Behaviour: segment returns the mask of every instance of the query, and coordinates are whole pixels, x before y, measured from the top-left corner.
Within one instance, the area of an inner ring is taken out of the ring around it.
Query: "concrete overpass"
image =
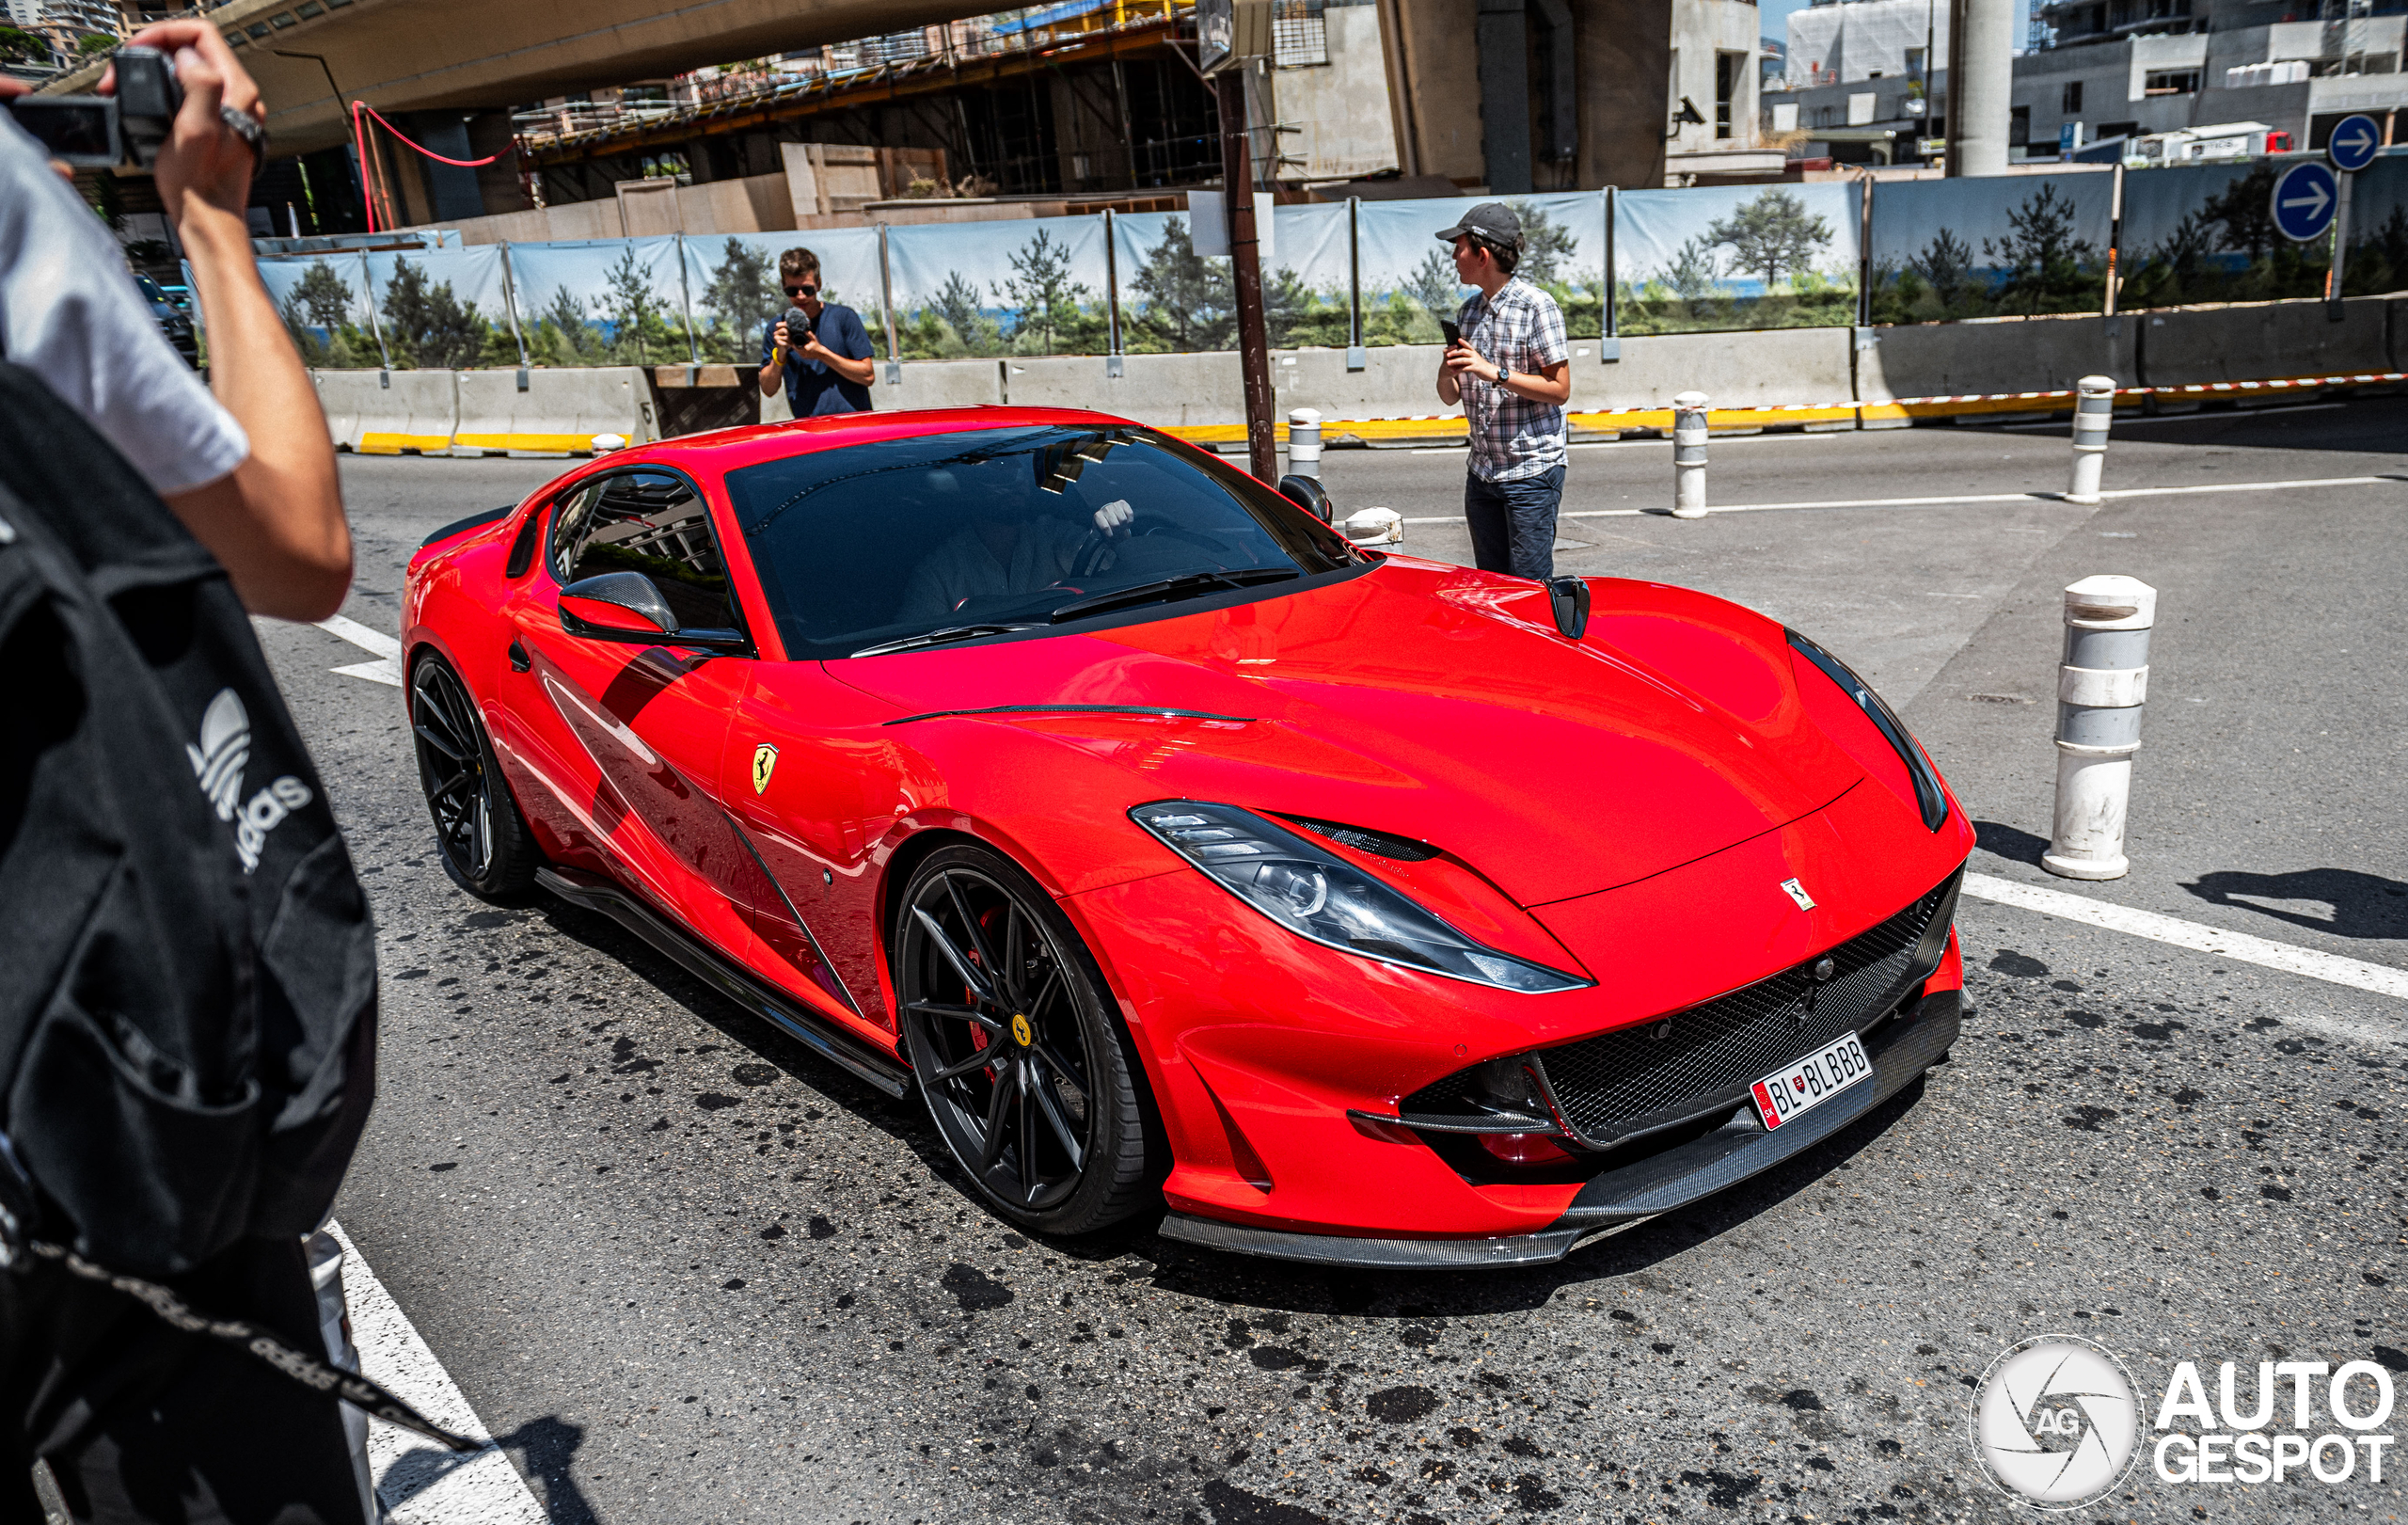
[[[385,114],[441,108],[502,109],[555,95],[989,13],[995,6],[959,0],[698,0],[664,7],[655,0],[231,0],[206,12],[263,90],[275,149],[280,154],[325,149],[348,140],[347,102],[361,99]],[[57,83],[53,89],[87,90],[99,76],[97,64]]]

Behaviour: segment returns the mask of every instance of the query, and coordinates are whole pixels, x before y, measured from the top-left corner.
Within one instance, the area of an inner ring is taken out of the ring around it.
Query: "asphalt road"
[[[310,627],[269,627],[265,638],[349,831],[380,919],[385,986],[380,1104],[338,1215],[560,1521],[1446,1521],[2026,1517],[1982,1476],[1966,1439],[1969,1385],[2012,1342],[2045,1332],[2094,1337],[2132,1369],[2147,1422],[2171,1364],[2262,1360],[2370,1360],[2408,1375],[2394,1286],[2408,1273],[2408,1208],[2400,1179],[2408,1009],[2384,997],[1969,899],[1960,912],[1972,1011],[1951,1064],[1819,1149],[1697,1209],[1634,1228],[1550,1268],[1479,1275],[1335,1274],[1193,1250],[1134,1223],[1101,1243],[1045,1244],[1007,1231],[966,1198],[923,1115],[848,1082],[601,919],[547,900],[493,909],[455,890],[438,869],[393,690],[330,673],[364,654]],[[2049,825],[2058,589],[2084,572],[2130,571],[2162,593],[2128,880],[2080,893],[2394,967],[2408,967],[2408,855],[2401,828],[2400,482],[2121,500],[2093,510],[2051,501],[1567,519],[1560,569],[1690,582],[1764,609],[1833,646],[1899,703],[1982,825],[1977,871],[2061,887],[2036,866]],[[2063,485],[2064,432],[1944,429],[1716,441],[1711,495],[1723,504],[2046,490]],[[2400,474],[2408,400],[2122,425],[2107,471],[2112,488]],[[348,614],[390,632],[406,554],[433,526],[520,495],[554,463],[345,459],[362,571]],[[2404,1462],[2335,1485],[2163,1484],[2146,1460],[2083,1519],[2397,1519]],[[1333,452],[1326,478],[1344,509],[1381,501],[1418,518],[1458,510],[1460,453]],[[1576,452],[1568,511],[1663,502],[1671,460],[1660,443]],[[1467,560],[1459,526],[1413,525],[1406,551]]]

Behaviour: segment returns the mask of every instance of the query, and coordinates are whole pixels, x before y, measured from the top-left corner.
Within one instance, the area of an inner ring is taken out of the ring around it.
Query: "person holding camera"
[[[1552,576],[1556,529],[1567,464],[1565,404],[1571,395],[1565,320],[1551,295],[1514,275],[1524,245],[1518,217],[1507,204],[1492,202],[1474,206],[1457,225],[1435,235],[1451,246],[1461,283],[1478,288],[1450,325],[1435,388],[1442,404],[1464,406],[1471,449],[1464,500],[1477,567],[1544,580]]]
[[[30,1469],[43,1460],[75,1521],[362,1525],[372,1507],[334,1393],[290,1374],[329,1356],[301,1236],[325,1216],[373,1095],[373,934],[336,825],[244,613],[317,621],[339,611],[351,582],[353,548],[321,404],[255,267],[245,211],[264,137],[259,92],[213,24],[182,19],[141,28],[100,90],[132,78],[175,104],[152,119],[120,98],[127,143],[147,132],[158,193],[190,263],[211,354],[205,387],[161,336],[113,238],[9,109],[0,115],[0,647],[13,666],[0,744],[0,1520],[42,1520]],[[165,1298],[204,1317],[176,1325]]]
[[[764,396],[774,395],[782,375],[794,418],[870,410],[875,351],[862,320],[852,308],[821,300],[822,279],[817,257],[807,247],[787,248],[780,257],[780,285],[795,307],[767,328],[763,341],[759,386]]]
[[[13,119],[0,128],[0,357],[30,370],[129,459],[230,574],[252,612],[294,620],[320,620],[339,611],[351,580],[352,547],[328,433],[315,389],[257,272],[245,211],[257,155],[251,137],[229,124],[221,107],[255,123],[265,118],[257,89],[214,26],[184,20],[143,28],[130,42],[171,54],[184,98],[153,166],[157,190],[191,266],[211,355],[210,384],[204,388],[160,334],[112,237]],[[0,99],[25,93],[21,83],[0,80]]]

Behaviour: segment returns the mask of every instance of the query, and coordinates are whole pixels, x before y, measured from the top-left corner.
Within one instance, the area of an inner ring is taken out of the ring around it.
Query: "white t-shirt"
[[[111,232],[48,165],[37,142],[0,109],[0,357],[33,372],[110,441],[163,496],[179,493],[223,478],[249,456],[250,445],[242,426],[214,397],[162,334]]]

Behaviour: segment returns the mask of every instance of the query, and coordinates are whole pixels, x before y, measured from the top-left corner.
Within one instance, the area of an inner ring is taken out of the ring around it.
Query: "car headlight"
[[[1420,971],[1516,992],[1548,993],[1587,987],[1592,981],[1497,951],[1465,936],[1376,879],[1315,844],[1247,810],[1225,804],[1168,800],[1132,808],[1131,818],[1249,906],[1298,935],[1329,947]]]
[[[1945,793],[1935,769],[1893,709],[1876,691],[1836,657],[1795,630],[1784,631],[1791,646],[1830,677],[1861,709],[1898,754],[1911,779],[1921,818],[1927,829],[1936,832],[1946,820],[1948,808]]]

